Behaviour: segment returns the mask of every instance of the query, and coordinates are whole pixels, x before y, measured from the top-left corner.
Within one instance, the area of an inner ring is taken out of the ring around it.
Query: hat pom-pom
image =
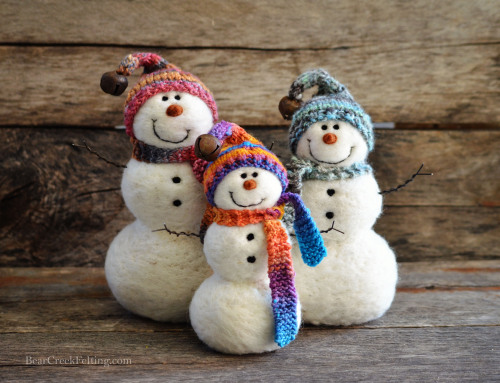
[[[293,99],[287,96],[284,96],[280,101],[279,106],[279,110],[281,114],[285,120],[291,120],[295,112],[302,107],[303,103],[303,102],[299,100]]]

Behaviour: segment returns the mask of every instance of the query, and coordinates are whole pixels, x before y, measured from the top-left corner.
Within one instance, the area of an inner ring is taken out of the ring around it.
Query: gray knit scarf
[[[287,167],[288,171],[289,185],[289,191],[300,194],[303,181],[312,180],[324,180],[326,181],[352,178],[373,172],[372,166],[365,162],[358,162],[346,167],[326,167],[306,159],[300,159],[294,156],[293,157]]]

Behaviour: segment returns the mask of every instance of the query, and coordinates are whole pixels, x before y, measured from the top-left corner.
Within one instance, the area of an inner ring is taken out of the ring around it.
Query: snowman
[[[304,261],[314,267],[327,254],[320,234],[298,195],[284,192],[288,183],[286,170],[276,156],[240,127],[234,124],[223,122],[217,125],[230,136],[225,139],[219,155],[209,165],[204,176],[204,188],[208,203],[201,230],[204,237],[204,252],[214,274],[204,281],[196,292],[190,306],[191,323],[199,338],[210,347],[221,352],[235,354],[261,353],[275,350],[291,342],[297,334],[301,318],[299,301],[295,290],[290,241],[287,232],[281,221],[284,211],[284,204],[288,202],[294,204],[297,219],[295,229],[300,247],[304,255]]]
[[[374,141],[373,130],[370,118],[353,98],[345,87],[323,70],[313,70],[300,75],[292,85],[288,96],[280,101],[280,110],[286,119],[292,119],[289,134],[289,145],[293,155],[289,170],[291,190],[300,193],[318,226],[322,230],[328,256],[318,267],[311,269],[297,263],[297,289],[301,297],[305,323],[333,325],[347,325],[363,323],[378,318],[384,314],[393,301],[397,279],[397,267],[394,253],[383,238],[374,232],[372,228],[382,210],[382,197],[371,167],[367,162],[368,153],[373,149]],[[301,101],[303,91],[314,86],[318,86],[318,93],[305,103]],[[328,229],[334,226],[344,233]],[[294,259],[299,256],[294,251]]]
[[[189,303],[197,287],[211,272],[206,262],[199,239],[194,237],[180,236],[164,231],[153,231],[167,225],[170,230],[180,232],[198,231],[206,203],[201,183],[205,162],[195,157],[193,144],[199,135],[209,132],[217,118],[216,104],[211,93],[198,78],[169,63],[160,56],[149,53],[137,53],[125,57],[117,71],[104,74],[100,86],[108,93],[119,95],[127,88],[127,77],[136,69],[143,66],[144,72],[139,82],[128,94],[124,112],[126,130],[133,144],[132,157],[124,170],[121,187],[125,203],[136,219],[116,236],[110,246],[105,263],[105,272],[110,289],[120,304],[134,313],[160,321],[182,322],[188,320]]]

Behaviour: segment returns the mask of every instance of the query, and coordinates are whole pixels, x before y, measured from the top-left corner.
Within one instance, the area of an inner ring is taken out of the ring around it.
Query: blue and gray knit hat
[[[313,124],[319,121],[333,120],[344,121],[355,127],[360,131],[367,143],[370,152],[374,146],[374,139],[373,128],[370,117],[353,98],[345,86],[332,77],[322,68],[301,73],[291,86],[288,97],[284,97],[280,102],[279,109],[284,118],[292,120],[289,132],[289,146],[293,154],[296,154],[298,142],[305,131]],[[304,103],[301,100],[303,91],[314,86],[318,86],[318,92],[311,99]]]

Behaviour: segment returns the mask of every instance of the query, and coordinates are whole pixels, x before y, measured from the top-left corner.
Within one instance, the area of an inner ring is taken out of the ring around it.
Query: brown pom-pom
[[[110,72],[107,72],[102,75],[100,83],[101,89],[105,92],[112,95],[117,96],[121,95],[126,89],[128,85],[128,81],[126,76],[120,75],[114,71]]]
[[[279,110],[285,120],[291,120],[295,111],[299,109],[303,104],[303,102],[298,100],[292,99],[287,96],[284,96],[280,101],[279,106]]]
[[[215,137],[209,134],[203,134],[197,138],[194,148],[195,148],[195,155],[199,158],[203,159],[207,161],[214,161],[217,157],[221,150],[222,145],[220,141]]]

